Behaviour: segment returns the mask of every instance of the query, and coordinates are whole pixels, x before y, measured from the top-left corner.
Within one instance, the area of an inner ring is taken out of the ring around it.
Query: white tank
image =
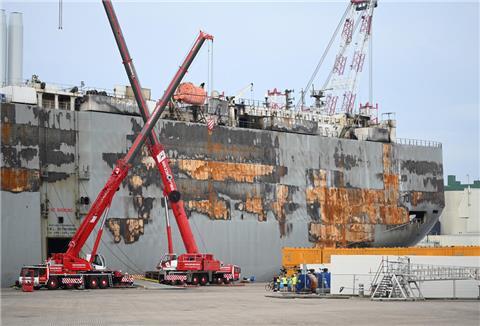
[[[0,88],[6,84],[7,64],[7,23],[6,19],[5,10],[1,9],[0,12]]]
[[[7,83],[10,85],[18,85],[22,83],[23,79],[23,17],[22,13],[16,12],[12,12],[9,17],[8,32],[8,48]]]

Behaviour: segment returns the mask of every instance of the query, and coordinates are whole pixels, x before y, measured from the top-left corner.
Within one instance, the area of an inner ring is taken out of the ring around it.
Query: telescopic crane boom
[[[178,257],[174,254],[168,217],[168,207],[165,199],[168,245],[168,258],[160,263],[161,266],[168,266],[158,277],[159,281],[180,281],[194,284],[199,283],[204,285],[209,282],[227,282],[239,279],[240,267],[229,264],[224,265],[211,254],[199,253],[184,208],[180,193],[177,189],[164,149],[155,133],[151,131],[148,135],[147,145],[160,173],[164,186],[164,193],[169,200],[187,253]],[[128,77],[144,122],[149,120],[149,111],[141,91],[140,82],[136,73],[134,65],[129,53],[121,28],[110,0],[103,0],[104,7],[112,29]],[[187,57],[195,57],[206,40],[213,40],[213,36],[200,32]]]
[[[93,204],[89,212],[83,221],[75,235],[70,242],[67,252],[59,255],[70,257],[78,257],[80,251],[102,215],[111,202],[116,191],[127,174],[130,167],[134,159],[138,154],[142,146],[146,143],[148,138],[155,140],[152,131],[159,118],[162,111],[166,106],[196,55],[200,46],[196,46],[197,51],[190,51],[169,85],[163,96],[157,103],[154,111],[147,121],[124,158],[118,161],[109,179]],[[156,144],[148,144],[151,150],[162,176],[166,191],[172,203],[179,209],[180,194],[176,189],[171,170],[168,164],[168,160],[162,145],[156,139]],[[186,247],[194,252],[198,251],[192,235],[189,227],[184,227],[183,230],[187,230],[191,233],[185,237],[184,242]],[[205,39],[202,31],[195,43],[201,45]],[[125,63],[125,67],[132,67],[131,59]],[[188,223],[184,212],[185,220],[180,219],[179,223]],[[104,1],[104,5],[109,3],[111,8],[111,1]],[[148,113],[144,99],[141,103],[145,103],[145,113]],[[134,81],[138,81],[136,77],[132,77]]]
[[[177,189],[164,149],[155,133],[151,132],[148,136],[148,140],[147,145],[151,155],[160,173],[163,182],[165,195],[168,197],[187,253],[198,253],[198,248],[190,227],[184,208],[180,193]],[[112,4],[110,0],[104,0],[103,4],[119,50],[123,63],[144,122],[147,121],[150,115],[146,102],[142,94],[140,82],[137,76],[133,62],[131,58],[119,23]],[[201,31],[196,40],[187,57],[195,57],[206,40],[213,40],[213,36]]]
[[[86,283],[91,288],[112,286],[132,283],[133,279],[117,271],[110,271],[105,269],[104,262],[99,266],[96,253],[102,234],[108,209],[116,192],[127,175],[128,171],[143,145],[147,142],[157,165],[162,170],[162,179],[165,185],[165,191],[176,208],[177,212],[185,214],[181,205],[180,197],[173,179],[173,175],[168,165],[168,161],[163,148],[156,138],[152,131],[162,112],[167,105],[195,57],[201,45],[205,39],[205,33],[201,32],[195,43],[194,50],[189,53],[175,75],[161,99],[157,102],[153,113],[149,117],[146,105],[140,106],[146,114],[145,123],[142,129],[124,158],[118,160],[111,175],[93,203],[88,213],[70,242],[66,253],[55,253],[47,260],[47,264],[26,266],[21,270],[33,270],[38,276],[35,280],[35,286],[46,286],[51,289],[56,289],[62,284],[67,288]],[[87,240],[100,220],[102,220],[102,224],[97,234],[92,252],[89,260],[81,258],[80,253]],[[186,222],[188,227],[183,227],[186,247],[195,253],[197,249],[186,219],[177,221],[179,226]],[[140,90],[140,85],[136,79],[136,75],[132,74],[133,85]],[[132,69],[131,59],[125,61],[126,69]],[[107,10],[112,7],[110,1],[104,1]],[[139,97],[140,101],[145,104],[143,98]],[[19,280],[21,283],[22,275]]]

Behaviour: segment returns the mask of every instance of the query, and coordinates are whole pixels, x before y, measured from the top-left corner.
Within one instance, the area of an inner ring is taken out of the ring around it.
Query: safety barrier
[[[415,146],[431,147],[438,148],[442,148],[442,143],[436,141],[426,140],[413,139],[401,138],[397,138],[396,141],[397,144]]]

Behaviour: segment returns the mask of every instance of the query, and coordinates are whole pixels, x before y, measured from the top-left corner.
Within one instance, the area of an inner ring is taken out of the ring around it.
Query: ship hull
[[[438,220],[444,206],[442,152],[441,146],[420,146],[352,140],[292,133],[216,126],[210,133],[205,125],[178,121],[160,120],[155,130],[166,149],[200,250],[212,253],[223,261],[241,266],[243,275],[254,275],[259,279],[267,279],[281,267],[281,248],[285,246],[412,246],[423,238]],[[139,117],[99,112],[52,110],[20,104],[2,104],[2,286],[13,280],[22,265],[40,262],[53,247],[48,239],[67,239],[71,236],[110,174],[116,161],[124,155],[143,124]],[[167,249],[161,181],[153,162],[144,149],[115,197],[110,209],[100,250],[106,257],[109,265],[130,272],[139,272],[153,269]],[[185,250],[173,222],[174,247],[179,254]]]

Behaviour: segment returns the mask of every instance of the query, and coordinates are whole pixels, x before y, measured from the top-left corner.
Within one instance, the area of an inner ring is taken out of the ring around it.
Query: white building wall
[[[462,191],[445,191],[445,207],[440,217],[441,227],[441,233],[447,235],[470,234],[478,234],[480,237],[480,189],[476,188],[466,188]]]
[[[452,235],[427,235],[417,246],[421,247],[432,246],[448,247],[453,246],[480,246],[480,236],[477,234],[456,234]]]

